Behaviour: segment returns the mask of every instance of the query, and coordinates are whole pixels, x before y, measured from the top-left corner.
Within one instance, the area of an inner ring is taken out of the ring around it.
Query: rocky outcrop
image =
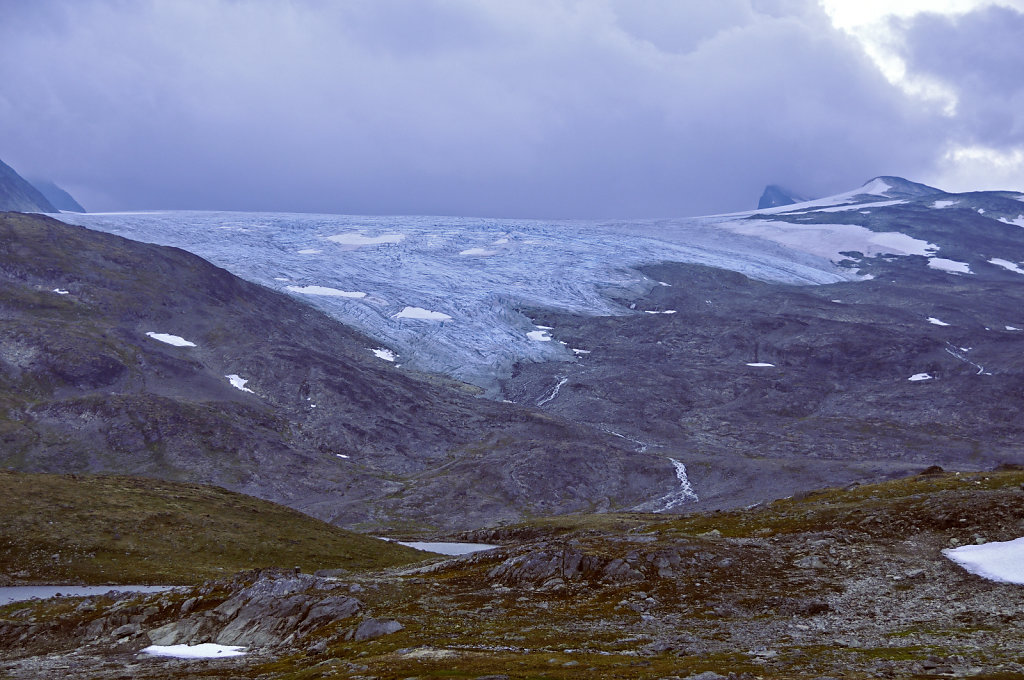
[[[10,620],[0,621],[0,648],[17,657],[48,646],[77,647],[114,647],[137,650],[149,645],[192,645],[208,643],[245,647],[258,654],[295,648],[301,649],[333,639],[369,640],[402,630],[402,624],[392,619],[363,618],[365,605],[351,594],[360,587],[330,579],[296,573],[290,570],[266,569],[242,573],[230,579],[209,582],[185,592],[151,596],[140,603],[138,596],[130,593],[113,594],[85,599],[75,609],[76,625],[70,626],[46,619]]]
[[[292,643],[325,624],[355,616],[362,611],[362,603],[348,594],[348,586],[342,583],[307,575],[286,572],[268,571],[259,574],[255,581],[233,593],[226,601],[207,611],[186,613],[183,617],[146,633],[153,644],[164,645],[193,644],[212,642],[225,645],[267,648]],[[190,600],[181,606],[187,612],[189,603],[196,600]]]

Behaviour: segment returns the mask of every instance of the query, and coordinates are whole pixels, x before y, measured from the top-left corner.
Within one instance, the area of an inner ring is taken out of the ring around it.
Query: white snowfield
[[[934,378],[928,373],[917,373],[908,378],[908,381],[916,382],[921,381],[930,380]]]
[[[848,224],[800,224],[761,220],[721,222],[721,227],[740,234],[762,238],[799,251],[825,258],[833,262],[849,259],[843,252],[859,252],[866,256],[889,254],[901,256],[912,255],[933,255],[938,249],[937,245],[897,232],[875,232],[863,226]]]
[[[1024,585],[1024,537],[1009,541],[985,543],[980,545],[969,545],[942,551],[943,555],[955,562],[969,572],[990,580]]]
[[[1015,263],[1001,258],[991,258],[988,262],[1006,269],[1012,272],[1020,274],[1024,274],[1024,269]]]
[[[388,349],[384,348],[378,348],[374,349],[371,349],[374,355],[383,360],[390,362],[394,362],[396,359],[395,353]]]
[[[745,365],[752,367],[774,367],[775,365],[771,363],[759,362],[752,362]]]
[[[956,274],[972,274],[969,264],[949,259],[936,257],[930,257],[928,260],[928,266],[932,268]]]
[[[927,321],[932,325],[943,326],[950,326],[950,324],[943,321],[935,317],[928,317]]]
[[[289,285],[286,289],[293,292],[309,295],[329,296],[359,299],[366,297],[366,292],[354,292],[346,291],[334,288],[316,285],[300,286],[293,286]]]
[[[241,656],[246,653],[246,648],[238,646],[228,646],[211,643],[201,643],[203,644],[191,645],[184,644],[178,645],[152,645],[141,650],[141,653],[146,655],[190,659],[217,658]]]
[[[175,346],[182,347],[196,347],[196,344],[183,338],[180,336],[170,334],[153,332],[146,332],[147,336],[161,342]]]
[[[241,391],[250,393],[254,393],[253,391],[245,386],[249,381],[240,377],[238,374],[230,374],[225,376],[229,381],[232,386]]]

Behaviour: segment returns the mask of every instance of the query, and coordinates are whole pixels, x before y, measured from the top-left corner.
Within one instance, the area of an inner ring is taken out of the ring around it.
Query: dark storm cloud
[[[956,121],[963,137],[969,141],[992,146],[1017,145],[1024,143],[1024,14],[1009,8],[993,6],[955,17],[924,14],[902,24],[906,40],[904,57],[913,71],[927,74],[953,87],[958,96]]]
[[[0,2],[0,157],[27,174],[53,177],[93,209],[186,208],[539,216],[632,216],[697,214],[751,208],[765,183],[782,183],[810,195],[845,189],[878,174],[917,175],[933,161],[942,124],[884,80],[851,38],[833,29],[815,2],[794,0],[733,0],[681,2],[662,0],[377,0],[265,2],[218,0]]]

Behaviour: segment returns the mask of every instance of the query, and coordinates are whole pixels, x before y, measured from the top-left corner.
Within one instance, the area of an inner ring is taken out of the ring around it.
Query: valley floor
[[[138,678],[549,678],[714,678],[1020,677],[1024,670],[1024,586],[987,580],[966,571],[941,554],[948,547],[1014,539],[1024,533],[1024,470],[970,474],[927,474],[881,484],[822,491],[748,510],[671,517],[642,514],[585,515],[554,518],[458,536],[463,540],[501,542],[501,549],[411,566],[317,577],[283,570],[254,571],[203,584],[189,591],[151,596],[40,603],[0,608],[0,676],[14,679],[63,677]],[[247,646],[247,656],[209,660],[181,660],[138,655],[148,644],[206,643]]]

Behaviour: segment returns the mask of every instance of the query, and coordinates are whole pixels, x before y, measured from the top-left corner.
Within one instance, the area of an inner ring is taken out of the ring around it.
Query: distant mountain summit
[[[0,161],[0,211],[35,212],[57,212],[57,208],[35,187],[23,178],[9,166]]]
[[[80,204],[66,191],[50,180],[39,179],[33,178],[31,183],[53,206],[62,211],[84,213],[88,211]]]
[[[915,182],[896,176],[880,176],[872,179],[862,187],[866,193],[874,193],[900,199],[913,199],[938,194],[946,194],[943,190],[924,184]],[[875,191],[869,191],[872,187]]]
[[[767,186],[759,200],[757,208],[762,209],[770,208],[788,205],[806,201],[807,199],[799,196],[777,185],[772,184]]]
[[[947,193],[934,187],[895,176],[878,176],[868,181],[857,189],[836,196],[852,198],[859,196],[881,196],[897,199],[916,199],[927,196]],[[808,199],[775,184],[766,187],[760,198],[757,209],[761,210],[810,202],[819,203],[827,199]]]

